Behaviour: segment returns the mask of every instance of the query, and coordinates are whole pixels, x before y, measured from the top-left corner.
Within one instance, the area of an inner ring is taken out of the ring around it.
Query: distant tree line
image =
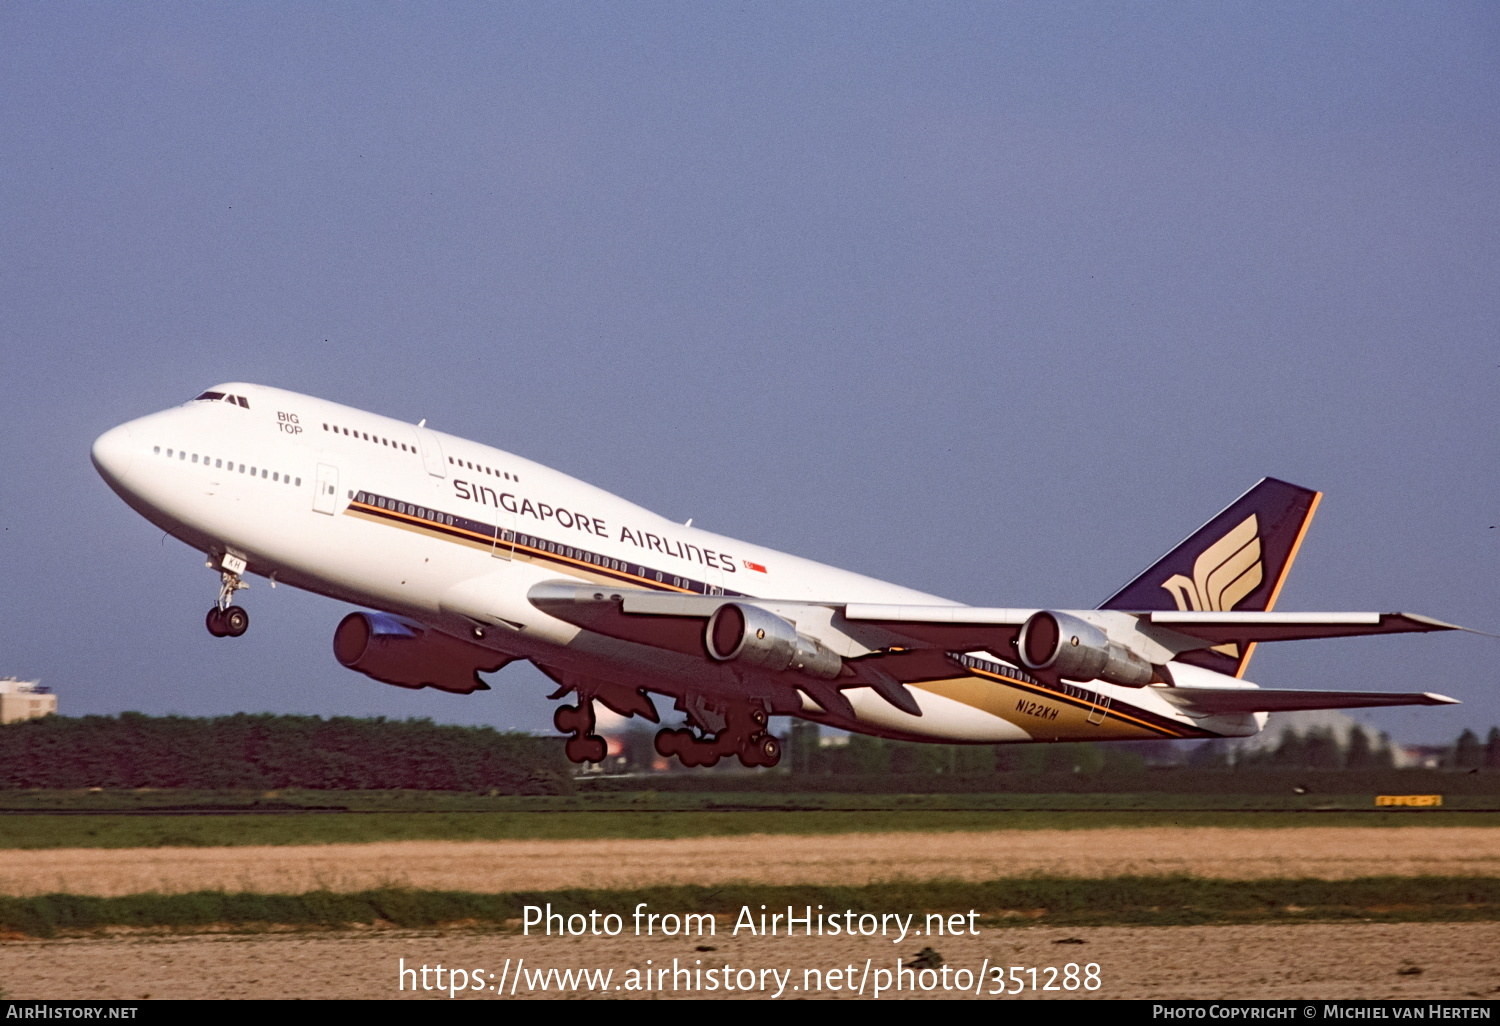
[[[1253,748],[1236,746],[1233,742],[1217,741],[1201,746],[1190,758],[1190,764],[1204,768],[1264,769],[1383,770],[1399,767],[1410,761],[1401,757],[1388,735],[1356,725],[1343,737],[1328,727],[1312,727],[1302,731],[1284,728],[1274,744]],[[1419,748],[1424,764],[1430,760],[1434,768],[1449,770],[1500,770],[1500,727],[1491,727],[1484,742],[1472,729],[1465,728],[1452,744]]]
[[[888,740],[862,735],[823,737],[817,724],[794,720],[786,745],[789,771],[803,775],[959,775],[1071,773],[1139,773],[1154,767],[1180,765],[1190,768],[1248,772],[1286,770],[1388,771],[1404,764],[1389,736],[1356,725],[1343,736],[1329,728],[1284,729],[1272,744],[1249,748],[1232,739],[1205,742],[1141,742],[1032,744],[985,746],[924,744]],[[1468,728],[1450,745],[1428,749],[1440,770],[1500,770],[1500,727],[1492,727],[1484,741]]]
[[[0,788],[137,788],[236,789],[243,788],[486,790],[508,793],[554,793],[571,788],[571,770],[556,739],[500,732],[488,727],[437,725],[426,719],[393,720],[261,714],[240,714],[213,718],[157,717],[129,712],[117,716],[47,717],[0,726]]]

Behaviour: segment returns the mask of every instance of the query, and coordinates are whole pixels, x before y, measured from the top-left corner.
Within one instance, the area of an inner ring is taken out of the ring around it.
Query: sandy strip
[[[357,844],[199,848],[0,850],[0,893],[15,895],[64,892],[110,895],[214,889],[289,892],[323,889],[347,891],[387,885],[483,892],[580,887],[629,887],[667,883],[860,883],[904,879],[985,879],[1025,875],[1084,876],[1187,874],[1224,878],[1307,877],[1334,879],[1376,875],[1500,875],[1500,828],[1178,828],[806,835],[767,835],[635,840],[406,841]]]
[[[461,991],[459,998],[510,1000],[494,990],[523,957],[529,970],[570,969],[613,970],[604,990],[517,987],[516,997],[774,997],[773,969],[785,983],[780,998],[859,997],[845,989],[864,979],[868,999],[877,968],[890,972],[929,944],[940,952],[950,972],[911,978],[912,990],[883,997],[975,997],[941,985],[988,977],[984,966],[1057,967],[1059,984],[1067,962],[1099,966],[1097,991],[1032,992],[1030,973],[1020,973],[1028,989],[1017,997],[1333,999],[1495,999],[1500,980],[1500,924],[1413,924],[981,929],[978,937],[889,938],[729,937],[726,923],[713,938],[543,938],[511,934],[389,932],[28,941],[0,943],[0,973],[8,999],[411,998],[450,1000],[447,991],[422,990],[421,966],[465,967],[463,982],[486,989]],[[709,989],[706,978],[683,973],[672,991],[673,959],[681,969],[732,969],[731,979],[756,985],[750,992]],[[645,970],[647,960],[669,971],[652,992],[630,991],[628,969]],[[399,959],[418,972],[401,978]],[[852,985],[841,970],[854,966]]]

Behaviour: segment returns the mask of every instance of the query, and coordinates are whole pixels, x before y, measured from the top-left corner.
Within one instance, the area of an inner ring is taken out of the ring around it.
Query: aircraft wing
[[[1164,687],[1155,689],[1161,696],[1193,715],[1207,715],[1408,705],[1436,705],[1459,704],[1457,699],[1432,693],[1397,693],[1243,688],[1217,688]]]
[[[827,627],[847,638],[851,645],[840,654],[854,658],[874,651],[904,648],[1008,652],[1021,627],[1037,609],[819,602],[657,592],[633,589],[616,589],[559,581],[539,584],[530,591],[530,601],[545,612],[599,633],[691,654],[701,653],[703,624],[723,603],[740,602],[758,605],[800,621],[799,610],[821,609],[832,616]],[[1249,612],[1109,611],[1100,615],[1129,618],[1178,636],[1169,646],[1177,651],[1217,645],[1466,629],[1417,614],[1364,612],[1302,613]]]
[[[734,602],[761,606],[815,632],[824,643],[838,646],[846,662],[837,681],[799,680],[798,685],[827,709],[853,715],[841,689],[869,686],[900,709],[921,715],[905,685],[947,678],[958,672],[966,651],[1005,652],[1034,609],[827,603],[658,592],[557,581],[537,584],[528,592],[531,603],[544,612],[597,633],[696,656],[703,655],[705,623],[723,604]],[[1181,642],[1212,644],[1461,629],[1434,619],[1402,613],[1219,613],[1110,611],[1113,616],[1130,617],[1184,636]],[[1430,693],[1355,692],[1180,686],[1151,689],[1190,714],[1201,716],[1260,712],[1407,705],[1453,705],[1457,700]]]

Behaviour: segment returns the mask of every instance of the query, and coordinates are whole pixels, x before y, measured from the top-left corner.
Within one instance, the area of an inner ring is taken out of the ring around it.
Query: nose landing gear
[[[209,633],[216,637],[238,637],[244,634],[248,628],[249,622],[248,612],[241,607],[231,606],[222,610],[217,605],[208,611],[205,621]]]
[[[238,575],[247,566],[242,559],[226,555],[223,559],[220,570],[221,586],[217,603],[207,612],[205,624],[210,634],[216,637],[239,637],[245,633],[249,625],[249,616],[246,610],[231,603],[234,592],[249,587]]]

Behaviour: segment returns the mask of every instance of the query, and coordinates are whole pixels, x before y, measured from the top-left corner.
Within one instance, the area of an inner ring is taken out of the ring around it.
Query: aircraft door
[[[413,428],[419,440],[419,448],[426,470],[431,476],[442,478],[447,477],[446,460],[436,433],[420,424]]]
[[[495,512],[495,538],[492,553],[494,557],[511,560],[515,541],[516,515],[500,507]]]
[[[326,464],[318,464],[313,509],[318,512],[330,515],[335,514],[337,505],[338,479],[338,467]]]
[[[724,591],[724,572],[716,567],[705,567],[703,569],[703,579],[705,583],[705,594],[714,595],[722,595]]]
[[[1112,700],[1107,696],[1095,694],[1091,701],[1091,709],[1087,717],[1087,723],[1094,725],[1099,725],[1103,723]]]

